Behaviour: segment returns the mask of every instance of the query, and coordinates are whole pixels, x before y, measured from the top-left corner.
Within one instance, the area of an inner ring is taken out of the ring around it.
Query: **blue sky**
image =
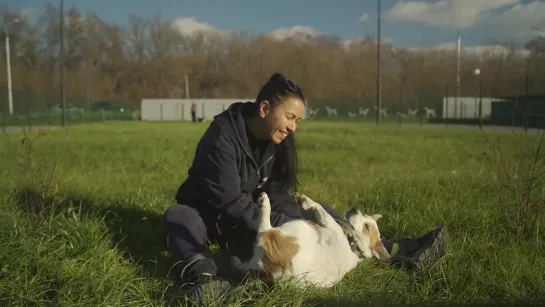
[[[221,30],[247,30],[255,32],[272,32],[282,28],[286,34],[293,30],[295,26],[300,26],[297,31],[308,31],[350,38],[376,34],[376,19],[377,1],[371,0],[211,0],[192,1],[184,0],[65,0],[65,10],[75,7],[84,12],[93,11],[106,21],[125,24],[129,13],[148,17],[160,12],[164,17],[179,18],[180,26],[193,27],[211,27]],[[533,25],[545,29],[545,0],[382,0],[383,14],[382,34],[387,40],[400,47],[424,47],[455,42],[457,29],[461,28],[464,46],[479,46],[508,41],[523,42],[541,33],[530,29]],[[4,0],[11,11],[22,10],[35,14],[41,10],[48,1],[44,0]],[[58,0],[51,3],[58,7]]]

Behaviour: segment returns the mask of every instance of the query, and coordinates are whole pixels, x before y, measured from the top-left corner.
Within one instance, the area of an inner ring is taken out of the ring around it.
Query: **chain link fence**
[[[59,96],[54,94],[45,94],[17,91],[12,91],[13,103],[13,114],[10,114],[9,107],[8,90],[0,87],[0,126],[4,127],[15,126],[58,126],[62,124],[63,107]],[[138,120],[140,111],[125,103],[99,100],[66,98],[66,104],[65,115],[66,124],[70,125],[77,124],[117,120]]]

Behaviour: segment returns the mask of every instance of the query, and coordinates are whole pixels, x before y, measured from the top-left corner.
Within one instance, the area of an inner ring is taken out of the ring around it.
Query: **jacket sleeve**
[[[242,220],[246,227],[256,231],[259,226],[259,207],[254,201],[251,193],[243,193],[241,190],[241,180],[237,163],[235,141],[227,137],[221,136],[221,133],[217,133],[217,137],[210,138],[198,146],[195,160],[193,165],[194,171],[197,175],[201,184],[203,196],[207,203],[230,217]],[[271,223],[276,226],[293,219],[283,214],[271,212]]]

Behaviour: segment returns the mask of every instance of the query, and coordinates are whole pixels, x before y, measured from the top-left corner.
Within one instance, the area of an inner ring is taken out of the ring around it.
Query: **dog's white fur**
[[[314,215],[316,225],[306,220],[297,220],[288,222],[276,228],[272,227],[270,221],[270,202],[266,193],[262,193],[259,197],[258,202],[261,208],[261,220],[252,257],[248,262],[243,263],[235,256],[231,257],[232,264],[244,273],[251,272],[258,272],[270,281],[275,282],[287,278],[294,278],[296,286],[304,288],[310,284],[320,287],[331,287],[337,283],[363,259],[375,257],[386,262],[390,257],[380,239],[380,234],[376,221],[382,216],[378,214],[371,216],[362,214],[359,210],[353,209],[347,211],[345,215],[347,220],[354,229],[351,233],[354,242],[350,243],[341,226],[326,212],[322,206],[303,194],[295,193],[294,196],[301,207]]]

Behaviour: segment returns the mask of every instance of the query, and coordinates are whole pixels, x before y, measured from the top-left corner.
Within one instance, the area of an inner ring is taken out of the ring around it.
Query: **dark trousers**
[[[204,273],[208,273],[213,275],[217,275],[217,267],[213,259],[213,255],[208,246],[208,243],[215,243],[219,245],[222,250],[238,256],[242,259],[248,259],[251,255],[256,234],[255,232],[245,227],[230,220],[214,215],[201,213],[192,207],[185,205],[177,204],[168,208],[164,214],[165,229],[168,237],[168,246],[169,250],[179,264],[182,269],[182,278],[190,278],[195,277]],[[327,205],[322,204],[325,210],[335,218],[341,218],[334,210]],[[280,226],[278,225],[271,225],[274,227]]]

